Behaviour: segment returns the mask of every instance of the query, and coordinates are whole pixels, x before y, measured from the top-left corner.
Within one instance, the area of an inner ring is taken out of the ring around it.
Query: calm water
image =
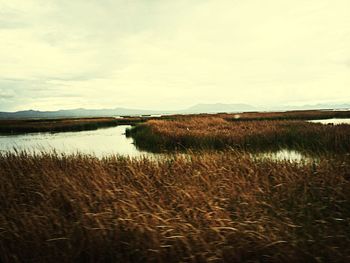
[[[139,156],[147,153],[137,150],[131,138],[125,138],[125,129],[131,126],[124,125],[111,128],[100,129],[91,131],[70,132],[54,133],[33,133],[21,135],[12,135],[0,136],[0,151],[26,150],[32,152],[49,151],[54,150],[59,153],[74,153],[78,152],[90,154],[95,154],[96,156],[100,156],[112,154],[117,154],[133,156]]]
[[[153,154],[138,150],[133,143],[133,139],[125,137],[125,130],[131,126],[127,125],[89,131],[53,133],[33,133],[21,135],[0,135],[0,151],[6,151],[25,150],[31,152],[45,152],[54,150],[59,153],[67,153],[67,154],[80,152],[86,154],[93,154],[99,157],[114,154],[116,154],[133,157],[145,156],[152,157],[163,157],[159,154]],[[284,149],[276,152],[270,152],[254,154],[258,159],[262,159],[285,160],[293,162],[300,162],[312,160],[311,158],[293,150]]]
[[[253,157],[257,158],[258,159],[271,159],[277,161],[286,161],[299,163],[312,162],[316,159],[314,158],[306,155],[297,151],[293,150],[285,149],[284,149],[274,152],[267,152],[254,154]]]
[[[350,118],[343,118],[345,119],[337,118],[332,118],[332,119],[316,120],[310,120],[309,122],[317,123],[328,124],[332,124],[336,125],[341,124],[350,124]]]

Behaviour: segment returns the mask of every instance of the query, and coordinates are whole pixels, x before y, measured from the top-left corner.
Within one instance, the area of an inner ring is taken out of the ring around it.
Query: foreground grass
[[[275,150],[283,148],[289,148],[303,151],[316,152],[321,152],[350,153],[350,125],[326,125],[301,121],[281,121],[277,120],[271,121],[229,121],[223,118],[215,117],[189,117],[181,119],[173,120],[152,120],[128,130],[127,135],[132,137],[139,148],[146,150],[157,152],[188,149],[224,149],[231,147],[239,149],[264,151],[269,150]]]
[[[231,152],[215,153],[190,154],[185,157],[176,156],[157,161],[116,157],[109,157],[101,160],[91,156],[79,155],[71,156],[48,154],[35,156],[24,154],[4,154],[0,156],[0,262],[180,262],[350,262],[350,165],[349,156],[327,159],[322,158],[316,163],[299,164],[252,159],[248,154]]]

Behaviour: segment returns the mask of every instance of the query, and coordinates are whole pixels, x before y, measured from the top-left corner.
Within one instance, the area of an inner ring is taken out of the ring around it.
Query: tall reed
[[[221,149],[232,148],[247,150],[274,150],[282,148],[289,148],[313,152],[325,152],[350,153],[350,125],[325,125],[300,121],[228,121],[222,118],[216,117],[189,117],[181,119],[173,120],[152,120],[134,127],[128,131],[128,135],[134,138],[136,145],[142,149],[158,152],[169,150],[181,150],[190,148],[195,149]]]
[[[174,156],[159,160],[133,159],[114,156],[98,159],[94,156],[76,155],[9,153],[0,155],[0,262],[226,262],[350,262],[350,166],[349,157],[322,158],[316,163],[293,163],[254,159],[248,154],[226,151]]]

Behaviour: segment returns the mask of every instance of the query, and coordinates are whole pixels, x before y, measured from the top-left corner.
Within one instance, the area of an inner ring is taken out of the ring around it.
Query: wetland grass
[[[350,262],[350,165],[349,158],[321,158],[317,165],[313,163],[300,164],[252,159],[249,154],[226,151],[222,152],[194,154],[155,161],[144,158],[136,159],[114,156],[99,159],[93,156],[47,154],[31,155],[24,153],[0,155],[0,262],[86,262]]]
[[[272,151],[284,148],[294,149],[299,151],[323,153],[331,152],[336,153],[350,153],[350,125],[324,125],[317,123],[312,123],[301,121],[284,120],[238,121],[230,121],[226,119],[218,117],[187,117],[187,118],[172,120],[151,120],[147,122],[136,126],[127,131],[127,135],[133,138],[137,146],[141,149],[157,152],[168,151],[179,151],[190,148],[203,150],[208,149],[221,149],[234,148],[242,150],[261,151],[272,150]]]
[[[58,119],[35,119],[13,120],[0,120],[0,134],[19,134],[37,132],[63,132],[72,131],[95,130],[100,128],[113,127],[119,125],[134,125],[137,123],[142,122],[146,120],[145,118],[133,117],[128,118],[123,118],[119,119],[111,118],[80,118]]]

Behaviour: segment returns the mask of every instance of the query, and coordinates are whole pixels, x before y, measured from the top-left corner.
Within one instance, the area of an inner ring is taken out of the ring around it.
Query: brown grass
[[[162,118],[170,118],[172,119],[188,117],[190,118],[195,117],[216,117],[223,118],[229,120],[275,120],[309,120],[318,119],[341,118],[350,118],[350,111],[342,110],[296,110],[292,111],[287,111],[265,112],[254,112],[232,113],[202,114],[176,115],[169,116]]]
[[[301,121],[282,121],[278,120],[270,121],[230,121],[217,117],[194,117],[190,118],[186,118],[174,120],[152,120],[131,129],[128,134],[134,138],[136,145],[143,149],[154,151],[191,149],[224,149],[230,147],[249,150],[275,150],[281,148],[292,148],[300,150],[318,152],[350,152],[350,125],[324,125],[317,123],[312,123]]]
[[[111,127],[119,125],[131,125],[135,124],[139,122],[146,121],[142,118],[135,117],[133,118],[125,118],[121,119],[109,118],[80,118],[58,119],[41,119],[19,120],[0,120],[0,133],[6,134],[17,133],[42,132],[55,132],[70,131],[93,130],[105,127]]]
[[[170,120],[181,120],[201,117],[220,118],[230,121],[273,120],[299,120],[316,119],[339,118],[350,118],[350,111],[332,111],[309,110],[305,111],[270,112],[250,112],[235,114],[220,113],[218,114],[202,114],[176,115],[165,115],[159,118],[155,118],[150,116],[144,116],[140,117],[132,116],[126,116],[120,119],[110,118],[112,117],[86,118],[68,118],[46,119],[18,119],[10,120],[6,119],[0,120],[0,134],[39,132],[54,132],[71,131],[92,130],[105,127],[110,127],[118,125],[133,125],[153,119]]]
[[[316,163],[299,164],[252,159],[249,155],[232,152],[223,152],[171,157],[157,161],[110,157],[100,160],[94,157],[81,155],[71,156],[48,154],[34,156],[23,153],[0,155],[0,262],[189,262],[350,262],[350,167],[349,156],[334,158],[322,158]]]
[[[297,111],[275,112],[250,112],[235,114],[236,115],[228,114],[224,114],[220,117],[227,118],[233,120],[237,120],[238,117],[241,120],[308,120],[317,119],[340,118],[350,118],[350,111],[340,111],[342,110],[337,111],[329,110],[331,111],[313,110],[295,110]]]

